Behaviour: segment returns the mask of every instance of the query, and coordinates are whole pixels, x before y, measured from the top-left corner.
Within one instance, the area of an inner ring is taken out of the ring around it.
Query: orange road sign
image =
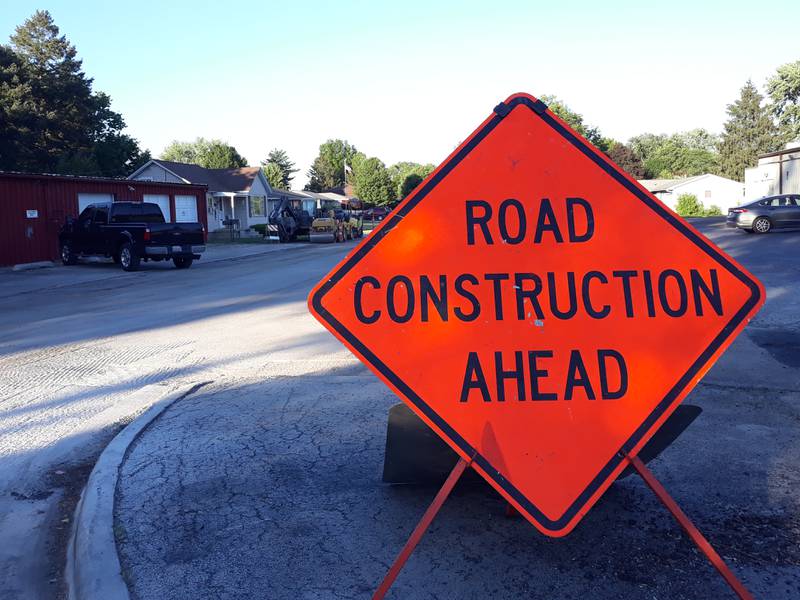
[[[763,286],[739,264],[664,205],[531,95],[513,94],[313,290],[309,298],[310,311],[490,483],[513,506],[547,536],[564,536],[573,528],[641,448],[763,304]]]

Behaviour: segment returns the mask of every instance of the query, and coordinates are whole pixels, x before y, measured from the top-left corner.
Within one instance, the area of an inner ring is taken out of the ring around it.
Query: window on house
[[[263,217],[266,215],[265,210],[265,196],[250,196],[249,201],[249,207],[250,205],[249,214],[250,217]]]

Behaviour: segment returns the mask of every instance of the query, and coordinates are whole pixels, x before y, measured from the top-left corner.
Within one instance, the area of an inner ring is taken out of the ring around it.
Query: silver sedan
[[[800,194],[783,194],[781,195],[765,197],[741,206],[729,209],[726,223],[728,227],[736,227],[750,233],[758,233],[762,234],[778,228],[800,228]]]

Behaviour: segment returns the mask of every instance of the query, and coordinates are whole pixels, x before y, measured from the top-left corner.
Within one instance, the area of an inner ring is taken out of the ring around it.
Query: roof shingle
[[[260,170],[260,167],[246,167],[235,169],[207,169],[198,165],[154,159],[153,162],[160,165],[188,182],[208,185],[210,192],[245,192],[249,191]]]

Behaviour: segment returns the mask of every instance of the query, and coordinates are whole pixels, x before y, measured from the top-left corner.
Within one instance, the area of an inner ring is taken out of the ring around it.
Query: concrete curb
[[[52,261],[40,261],[36,262],[26,263],[17,264],[12,267],[12,271],[16,272],[32,270],[40,269],[45,268],[54,268],[56,264]]]
[[[76,508],[67,554],[65,574],[70,600],[129,600],[128,587],[122,575],[114,531],[114,502],[119,473],[129,447],[154,420],[176,401],[186,397],[210,382],[203,382],[182,388],[161,398],[119,432],[103,451],[93,469]]]

